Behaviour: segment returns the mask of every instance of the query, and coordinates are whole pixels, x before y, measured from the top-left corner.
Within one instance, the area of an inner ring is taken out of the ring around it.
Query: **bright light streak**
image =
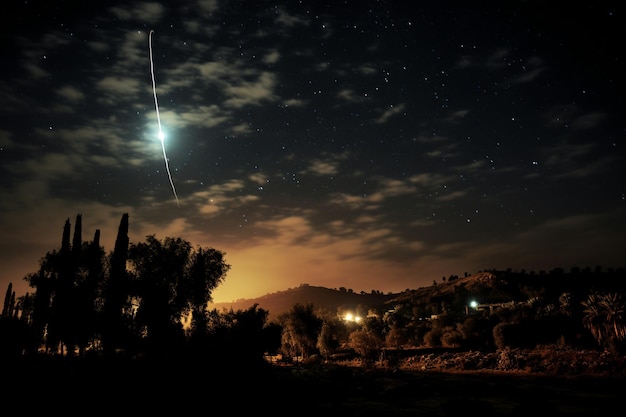
[[[158,136],[161,142],[164,160],[167,173],[168,177],[174,196],[176,200],[177,206],[179,206],[179,202],[175,187],[172,178],[166,153],[165,146],[164,142],[165,136],[162,130],[160,118],[159,106],[156,91],[156,85],[154,71],[153,55],[152,44],[152,35],[154,31],[152,29],[149,34],[149,45],[150,67],[152,79],[152,84],[155,107],[158,125]]]

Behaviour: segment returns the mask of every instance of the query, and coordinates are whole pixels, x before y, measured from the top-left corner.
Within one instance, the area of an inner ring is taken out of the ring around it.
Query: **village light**
[[[477,308],[478,304],[475,300],[473,300],[470,302],[470,306],[475,309]]]
[[[363,319],[359,316],[356,316],[351,313],[346,313],[344,317],[344,320],[350,322],[354,322],[358,323]]]

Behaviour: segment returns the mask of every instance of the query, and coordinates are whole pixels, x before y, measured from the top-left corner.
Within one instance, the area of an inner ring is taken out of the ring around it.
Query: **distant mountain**
[[[208,308],[220,310],[245,310],[256,304],[269,312],[269,321],[288,311],[297,303],[304,305],[312,304],[315,311],[331,314],[331,315],[349,313],[366,315],[369,309],[381,306],[398,296],[398,294],[366,293],[356,293],[350,290],[339,290],[305,284],[301,286],[283,291],[265,295],[261,297],[252,299],[243,299],[232,302],[211,303]]]

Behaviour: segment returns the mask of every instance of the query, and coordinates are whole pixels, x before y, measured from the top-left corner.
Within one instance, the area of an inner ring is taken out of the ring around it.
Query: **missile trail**
[[[152,81],[152,86],[156,113],[158,125],[158,135],[161,142],[164,160],[169,182],[171,186],[173,194],[176,200],[177,206],[179,206],[179,201],[174,184],[172,178],[166,153],[164,141],[164,136],[161,125],[159,108],[156,90],[156,85],[154,71],[153,55],[152,44],[152,35],[155,30],[151,30],[149,34],[149,46],[150,66]]]

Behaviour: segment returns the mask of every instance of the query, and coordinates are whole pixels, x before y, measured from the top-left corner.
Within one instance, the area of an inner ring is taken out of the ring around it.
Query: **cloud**
[[[132,20],[153,24],[158,22],[162,17],[164,13],[164,9],[161,4],[154,2],[144,2],[131,5],[130,7],[113,7],[109,9],[118,19],[127,21]]]
[[[211,16],[211,14],[219,10],[219,7],[218,0],[197,0],[197,3],[200,11],[203,16]]]
[[[337,162],[335,161],[324,161],[316,159],[316,160],[311,161],[310,166],[302,173],[312,173],[319,176],[331,176],[335,175],[339,172]]]
[[[596,146],[596,144],[591,142],[576,144],[565,141],[562,141],[557,144],[544,149],[542,153],[545,155],[544,165],[556,168],[570,165],[573,161],[580,161],[580,159],[589,156],[592,152],[592,151]]]
[[[470,113],[471,112],[467,109],[462,109],[464,110],[458,110],[451,113],[445,120],[450,123],[458,123]]]
[[[426,188],[438,188],[443,185],[451,181],[453,177],[442,174],[434,173],[422,173],[411,176],[408,180],[411,183],[422,186]]]
[[[260,173],[254,173],[250,175],[249,174],[248,179],[252,182],[261,186],[265,185],[271,182],[267,175]]]
[[[439,201],[450,201],[459,199],[463,197],[468,194],[468,191],[455,191],[447,194],[442,194],[437,197],[438,202]]]
[[[336,94],[337,98],[343,101],[350,103],[361,103],[368,100],[368,99],[364,94],[358,93],[352,89],[345,88],[340,90]]]
[[[511,84],[523,84],[535,81],[544,71],[544,68],[535,68],[527,71],[511,80]]]
[[[591,113],[585,114],[579,117],[572,122],[572,127],[576,129],[592,129],[599,126],[607,119],[607,115],[603,112],[593,112]]]
[[[164,121],[172,126],[181,128],[189,126],[196,127],[202,126],[212,128],[228,122],[232,117],[230,113],[225,111],[217,105],[203,105],[199,106],[184,106],[182,111],[170,111],[162,113],[164,117]]]
[[[276,23],[283,25],[287,27],[292,28],[298,26],[309,26],[309,21],[300,17],[289,14],[283,7],[276,7],[274,12],[276,16]]]
[[[135,96],[140,90],[140,86],[139,82],[136,78],[116,76],[106,76],[95,83],[95,87],[105,96],[107,102],[111,103],[111,105],[127,100],[128,96]]]
[[[23,66],[33,79],[43,79],[49,77],[49,72],[45,70],[39,65],[33,62],[28,62],[23,64]]]
[[[276,50],[272,50],[265,54],[263,58],[263,62],[267,64],[275,64],[279,61],[281,57],[281,53]]]
[[[244,180],[236,179],[230,179],[219,184],[213,185],[202,191],[197,191],[185,199],[185,204],[190,204],[196,207],[198,212],[203,215],[215,216],[221,213],[231,211],[234,209],[258,202],[261,199],[256,195],[245,192],[246,184]]]
[[[228,98],[223,102],[226,106],[234,108],[240,108],[249,105],[259,105],[264,101],[272,101],[277,100],[274,91],[276,83],[276,76],[268,72],[262,72],[255,81],[240,81],[238,85],[233,85],[225,87],[225,93]]]
[[[400,104],[395,106],[391,104],[388,109],[384,110],[382,114],[378,118],[374,119],[374,123],[382,124],[387,122],[391,118],[395,115],[402,114],[406,108],[406,104]]]

